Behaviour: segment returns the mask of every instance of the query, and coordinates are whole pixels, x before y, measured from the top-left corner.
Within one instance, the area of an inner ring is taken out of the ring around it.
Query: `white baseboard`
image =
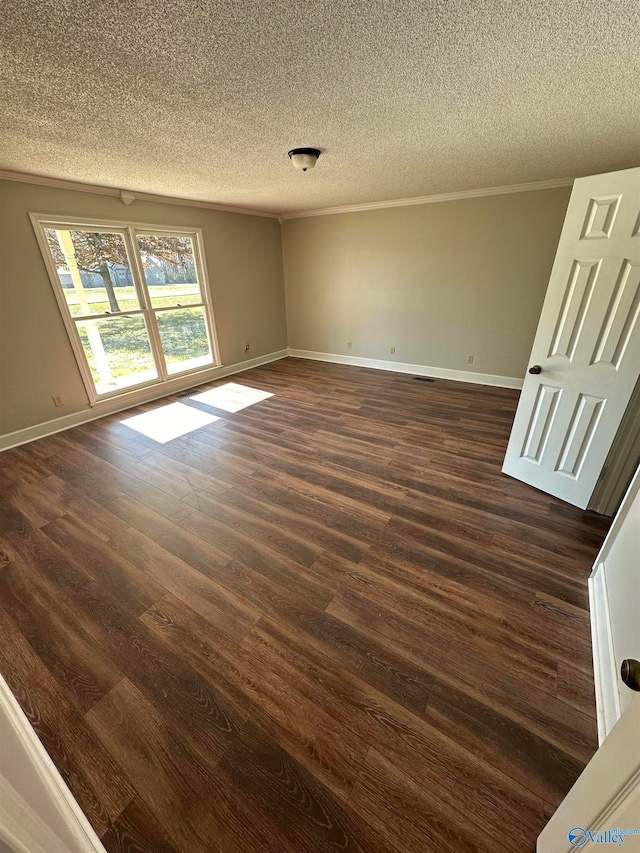
[[[264,355],[237,364],[215,368],[168,383],[143,389],[124,398],[111,398],[77,412],[0,436],[0,452],[71,428],[107,415],[116,413],[153,400],[256,367],[288,356],[298,358],[329,362],[477,384],[518,389],[522,388],[522,379],[518,378],[471,372],[406,363],[295,349],[289,348]]]
[[[285,349],[236,364],[214,368],[193,374],[178,380],[142,389],[127,396],[101,401],[80,411],[0,436],[0,452],[71,428],[90,421],[131,408],[135,406],[209,382],[287,357],[289,351]]]
[[[289,348],[288,353],[290,357],[309,359],[403,373],[484,385],[517,389],[521,389],[523,382],[521,378],[463,371],[452,369],[433,367],[424,365],[389,361],[328,353],[301,350]]]
[[[17,851],[52,853],[106,853],[104,847],[39,740],[35,732],[4,679],[0,675],[0,713],[7,742],[3,746],[4,757],[0,771],[0,838]],[[42,796],[37,796],[36,791],[41,793],[43,788],[48,802],[43,802]],[[43,820],[45,814],[49,814],[49,821]],[[56,823],[55,832],[49,822]],[[64,842],[59,836],[66,835]],[[26,800],[31,796],[32,802]]]
[[[593,662],[599,745],[602,743],[621,715],[621,709],[617,684],[617,669],[614,650],[604,562],[597,562],[588,582],[592,640]]]

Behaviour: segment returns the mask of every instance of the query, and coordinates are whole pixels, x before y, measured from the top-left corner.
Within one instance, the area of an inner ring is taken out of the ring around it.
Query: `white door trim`
[[[68,847],[58,838],[34,810],[20,795],[4,776],[0,775],[0,842],[4,842],[15,853],[72,853]]]
[[[640,489],[640,467],[638,467],[600,550],[589,579],[589,592],[597,715],[599,743],[603,741],[621,716],[622,710],[619,689],[620,683],[618,674],[620,663],[615,657],[609,599],[607,588],[607,561],[621,529],[627,521],[631,522],[630,513]]]
[[[616,668],[604,563],[598,561],[588,582],[593,654],[593,661],[598,731],[598,742],[601,744],[606,736],[621,716],[621,710],[615,677]]]
[[[39,853],[41,838],[51,837],[44,853],[107,853],[104,847],[41,743],[28,720],[4,679],[0,675],[0,713],[7,721],[20,742],[23,761],[20,768],[13,768],[16,776],[19,769],[25,775],[30,769],[44,785],[50,799],[76,843],[74,849],[62,844],[51,830],[49,836],[41,834],[47,829],[32,805],[25,802],[25,798],[13,787],[10,767],[0,766],[0,839],[16,847],[16,853]]]

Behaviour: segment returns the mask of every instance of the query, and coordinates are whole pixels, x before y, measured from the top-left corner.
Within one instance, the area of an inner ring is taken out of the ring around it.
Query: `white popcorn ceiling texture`
[[[268,211],[286,212],[578,176],[634,166],[640,160],[640,4],[635,0],[277,0],[122,1],[91,0],[3,0],[0,30],[0,168],[4,169]],[[293,146],[315,146],[324,150],[316,169],[303,175],[292,168],[286,152]]]

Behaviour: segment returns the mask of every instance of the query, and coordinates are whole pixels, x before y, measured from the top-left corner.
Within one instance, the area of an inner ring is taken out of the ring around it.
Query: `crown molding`
[[[63,179],[51,178],[34,174],[0,170],[0,179],[121,198],[123,191],[127,197],[133,195],[136,200],[179,205],[277,219],[281,224],[283,220],[290,219],[358,212],[372,210],[437,203],[473,198],[572,186],[574,178],[569,178],[485,188],[434,195],[314,209],[296,212],[281,213],[224,205],[205,201],[166,196],[149,193],[125,190],[107,186],[90,184]]]
[[[435,195],[349,205],[287,213],[282,215],[282,219],[290,219],[358,212],[372,210],[437,203],[473,198],[573,186],[574,178],[565,178],[544,181],[447,193]]]
[[[58,179],[32,174],[0,170],[0,180],[6,180],[103,195],[119,198],[124,191],[126,197],[133,196],[133,200],[180,205],[184,206],[209,209],[225,212],[271,218],[278,218],[279,214],[272,212],[219,204],[204,201],[159,195],[150,193],[127,190],[107,186],[90,184],[63,179]]]

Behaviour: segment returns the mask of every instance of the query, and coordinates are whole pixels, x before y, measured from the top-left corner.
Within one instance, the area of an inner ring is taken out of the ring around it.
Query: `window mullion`
[[[193,245],[194,247],[194,257],[200,288],[201,297],[204,303],[204,309],[206,318],[207,334],[214,362],[217,366],[222,364],[214,316],[210,289],[207,272],[207,266],[205,258],[202,232],[198,229],[194,235]]]
[[[78,219],[61,220],[30,214],[67,333],[91,403],[121,394],[128,395],[132,389],[173,380],[179,376],[221,365],[201,229],[166,229],[124,222],[87,221]],[[95,298],[84,298],[84,287],[101,287],[92,280],[81,283],[76,255],[90,272],[94,261],[107,261],[112,285],[129,287],[126,291],[112,293],[102,268],[99,272],[105,282]],[[129,310],[91,312],[92,308],[102,308],[107,298],[114,308],[113,297],[122,298],[129,304],[134,300],[129,286],[133,286],[137,304]],[[172,296],[165,296],[163,288],[153,286],[157,278],[159,284],[188,284],[188,288],[171,287]],[[141,257],[148,244],[140,247],[137,233],[149,235],[149,257]],[[199,295],[197,302],[176,303],[183,295],[190,300]],[[70,277],[75,293],[67,292],[68,284],[65,274]],[[71,231],[81,232],[68,247]],[[192,293],[194,277],[199,290]],[[128,267],[127,279],[123,281],[123,271]],[[175,299],[176,305],[162,304]],[[157,374],[153,379],[144,378],[149,374]],[[164,275],[154,271],[157,265]],[[116,318],[123,324],[119,330]],[[82,311],[74,316],[71,310]]]
[[[153,356],[160,381],[165,381],[169,378],[163,349],[156,319],[155,314],[151,307],[151,301],[144,274],[144,270],[133,228],[127,227],[127,240],[133,262],[132,275],[140,303],[143,309]]]
[[[197,303],[191,303],[176,305],[165,306],[153,308],[152,309],[155,314],[172,311],[178,311],[185,310],[193,308],[201,308],[206,307],[206,303],[202,302]]]
[[[109,319],[144,314],[143,308],[136,308],[138,309],[124,310],[117,312],[108,312],[83,315],[70,315],[72,320],[76,322],[84,322],[96,320]]]

